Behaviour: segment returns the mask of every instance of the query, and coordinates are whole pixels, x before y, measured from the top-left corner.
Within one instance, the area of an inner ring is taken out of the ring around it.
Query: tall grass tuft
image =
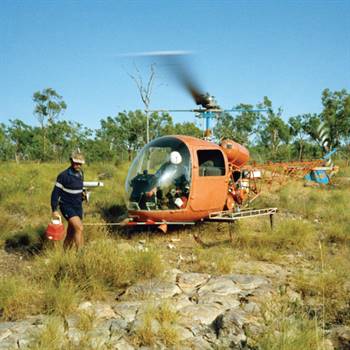
[[[0,279],[0,311],[1,319],[11,321],[21,319],[28,315],[40,313],[43,309],[43,295],[40,287],[30,279],[26,279],[22,276],[13,276]]]
[[[174,311],[168,303],[165,302],[158,305],[150,303],[146,306],[142,314],[141,320],[134,332],[134,342],[139,346],[155,346],[159,341],[165,345],[165,346],[173,348],[179,343],[179,335],[177,330],[175,327],[177,320],[178,322],[179,317],[176,311]]]
[[[32,335],[32,339],[28,347],[28,350],[46,350],[48,349],[53,350],[57,350],[68,349],[67,345],[67,341],[65,337],[63,323],[61,318],[56,316],[57,317],[51,317],[41,330],[37,332]]]
[[[196,271],[200,272],[204,272],[212,274],[228,274],[232,272],[234,267],[235,257],[233,249],[229,247],[211,247],[209,248],[197,247],[194,252],[196,258],[193,267]]]
[[[142,251],[131,252],[127,252],[126,256],[131,265],[132,271],[133,271],[134,279],[138,280],[139,279],[149,279],[161,275],[164,270],[164,265],[162,262],[161,257],[158,251],[154,248],[150,248],[150,249]]]
[[[295,302],[291,302],[282,290],[280,295],[276,296],[273,301],[266,303],[262,309],[261,314],[263,322],[263,327],[255,339],[255,342],[259,349],[264,350],[296,350],[294,349],[317,350],[323,347],[323,338],[319,335],[323,332],[319,328],[319,323],[316,319],[312,319],[303,311],[302,306]]]
[[[315,314],[323,318],[326,325],[333,323],[343,323],[348,324],[350,321],[350,303],[349,284],[350,266],[348,260],[349,252],[349,248],[343,248],[336,256],[329,252],[323,253],[324,262],[319,264],[318,268],[310,270],[301,270],[295,277],[294,282],[297,290],[301,292],[308,305],[308,310],[310,314]]]

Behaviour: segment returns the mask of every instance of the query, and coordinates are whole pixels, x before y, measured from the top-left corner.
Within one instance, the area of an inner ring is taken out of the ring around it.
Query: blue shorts
[[[79,207],[66,206],[60,205],[60,209],[62,213],[66,220],[68,220],[72,217],[76,216],[80,217],[81,221],[83,218],[83,210],[81,206]]]

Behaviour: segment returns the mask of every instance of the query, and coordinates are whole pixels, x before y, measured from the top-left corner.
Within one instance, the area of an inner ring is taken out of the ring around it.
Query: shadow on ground
[[[15,252],[18,253],[31,255],[39,253],[43,248],[45,240],[45,226],[34,227],[27,227],[18,232],[13,234],[5,240],[5,243],[4,247],[6,252],[11,253]]]

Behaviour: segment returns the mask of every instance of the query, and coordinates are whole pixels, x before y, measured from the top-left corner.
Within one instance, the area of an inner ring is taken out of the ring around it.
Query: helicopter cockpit
[[[184,209],[188,202],[191,180],[191,162],[190,153],[185,143],[175,137],[166,136],[157,139],[146,145],[140,152],[134,160],[131,166],[127,177],[126,184],[127,205],[129,210],[171,210]]]

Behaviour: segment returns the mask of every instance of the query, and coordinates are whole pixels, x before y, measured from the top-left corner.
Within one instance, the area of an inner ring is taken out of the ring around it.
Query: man
[[[79,152],[73,152],[70,159],[71,163],[70,167],[58,175],[55,185],[52,192],[51,199],[52,217],[59,217],[58,206],[62,214],[68,222],[67,234],[64,243],[64,248],[70,248],[74,243],[78,250],[82,247],[84,243],[82,217],[83,219],[83,215],[82,200],[83,202],[83,175],[82,166],[85,162],[83,154]]]

